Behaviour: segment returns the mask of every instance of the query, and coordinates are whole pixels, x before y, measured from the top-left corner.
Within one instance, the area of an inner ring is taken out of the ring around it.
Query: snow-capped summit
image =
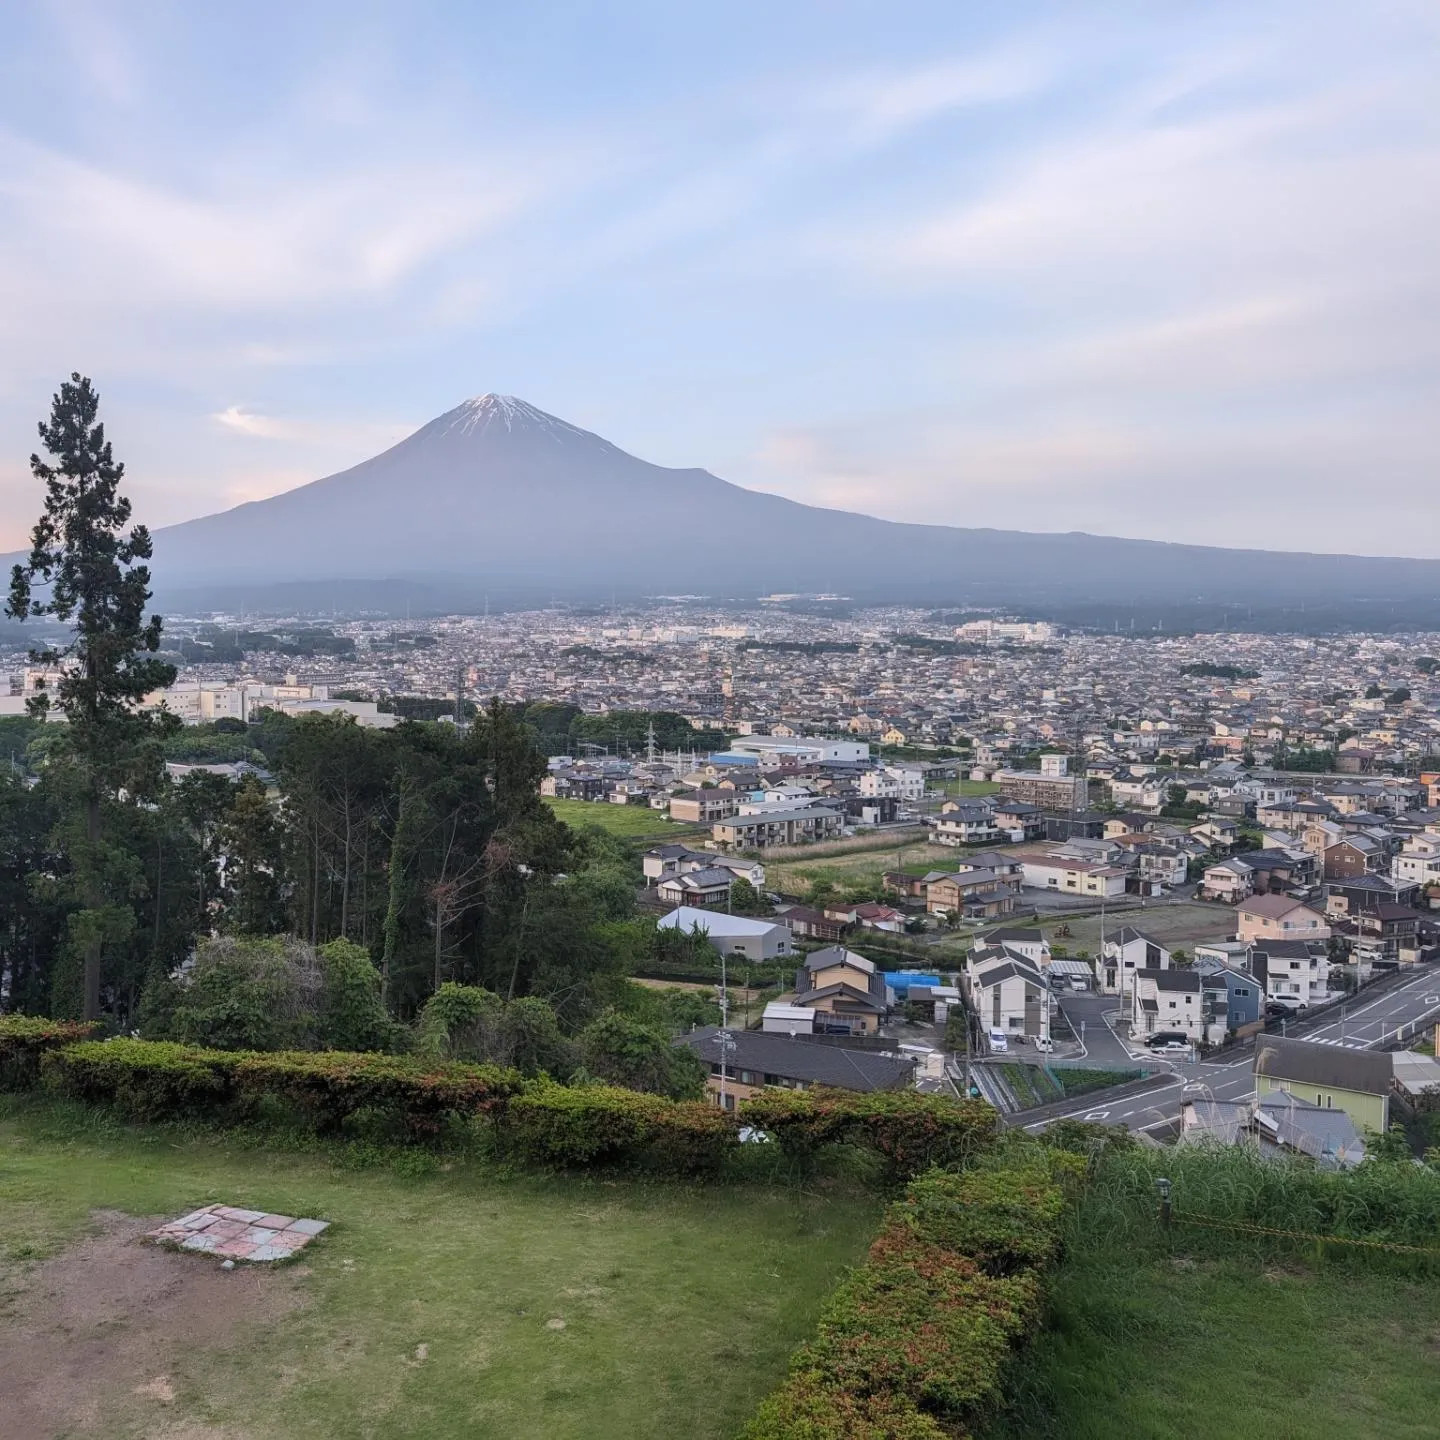
[[[465,401],[433,422],[425,429],[444,434],[453,433],[465,436],[485,435],[493,429],[509,432],[524,431],[560,442],[581,437],[599,441],[599,437],[566,422],[514,396],[487,393]]]

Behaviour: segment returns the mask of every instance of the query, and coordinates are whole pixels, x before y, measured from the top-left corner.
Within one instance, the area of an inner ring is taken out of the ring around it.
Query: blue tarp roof
[[[898,994],[904,993],[913,986],[922,987],[938,987],[944,983],[938,975],[907,972],[887,972],[883,974],[884,983]]]

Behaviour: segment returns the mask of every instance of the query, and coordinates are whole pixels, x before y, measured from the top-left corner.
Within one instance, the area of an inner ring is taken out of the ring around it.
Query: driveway
[[[1129,1050],[1113,1031],[1111,1023],[1119,1023],[1120,997],[1064,992],[1056,996],[1058,1006],[1076,1035],[1081,1037],[1083,1028],[1084,1056],[1078,1058],[1098,1066],[1122,1067],[1131,1064],[1133,1058]]]

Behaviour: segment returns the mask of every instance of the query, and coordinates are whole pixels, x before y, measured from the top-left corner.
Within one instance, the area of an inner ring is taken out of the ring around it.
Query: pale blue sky
[[[0,10],[0,542],[19,543],[39,504],[24,462],[54,385],[74,367],[95,377],[140,516],[157,525],[293,486],[362,459],[465,397],[490,390],[517,394],[658,463],[703,466],[737,483],[895,518],[1299,548],[1440,555],[1440,9],[1432,0],[1182,3],[625,3],[151,3],[9,0]]]

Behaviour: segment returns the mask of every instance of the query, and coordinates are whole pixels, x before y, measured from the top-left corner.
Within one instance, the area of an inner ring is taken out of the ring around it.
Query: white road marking
[[[1085,1113],[1081,1118],[1085,1122],[1106,1120],[1110,1114],[1110,1110],[1099,1110]]]

